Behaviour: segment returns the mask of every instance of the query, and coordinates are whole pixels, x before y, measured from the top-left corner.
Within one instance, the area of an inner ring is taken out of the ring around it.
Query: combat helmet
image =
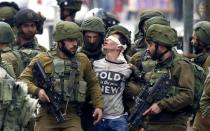
[[[1,29],[0,34],[0,43],[3,43],[8,44],[14,42],[14,34],[12,29],[9,24],[8,24],[4,22],[0,22],[0,31]]]
[[[170,48],[176,45],[177,43],[177,34],[176,30],[168,26],[164,25],[156,24],[152,24],[154,25],[151,25],[148,29],[146,33],[146,40],[148,41],[152,41],[160,45],[165,46]]]
[[[81,30],[84,31],[88,31],[97,32],[103,34],[105,34],[105,26],[102,20],[99,18],[95,16],[91,16],[93,17],[89,17],[82,22],[81,26]]]
[[[94,16],[101,18],[106,26],[106,28],[110,27],[114,25],[116,25],[121,22],[117,19],[117,17],[112,14],[113,13],[107,12],[103,9],[101,8],[95,8],[91,10],[86,14],[85,19],[89,17]]]
[[[23,24],[29,22],[35,22],[37,26],[37,33],[40,34],[42,33],[43,29],[43,24],[45,20],[45,18],[40,15],[39,15],[32,10],[30,9],[20,9],[22,10],[18,11],[14,18],[14,23],[16,27],[18,27]]]
[[[57,4],[58,4],[60,8],[66,8],[78,11],[81,9],[82,1],[80,0],[57,0]]]
[[[158,10],[144,10],[140,15],[140,20],[138,26],[139,29],[141,30],[145,21],[153,17],[157,16],[165,18],[164,14],[162,14],[164,13]]]
[[[75,39],[79,42],[81,42],[82,38],[82,34],[79,27],[76,23],[67,21],[61,21],[56,24],[54,38],[56,42],[59,42],[66,39]]]
[[[206,21],[201,21],[197,23],[196,22],[194,29],[195,32],[199,40],[205,44],[205,45],[210,46],[210,22]]]
[[[170,21],[169,21],[165,18],[157,16],[158,17],[153,17],[149,19],[146,21],[145,20],[144,28],[146,31],[149,27],[150,26],[154,24],[159,24],[163,25],[170,26]]]
[[[15,2],[0,2],[0,13],[1,11],[0,16],[0,20],[5,22],[9,24],[11,25],[9,26],[14,26],[13,20],[14,22],[14,17],[17,12],[18,11],[20,10],[18,6]]]

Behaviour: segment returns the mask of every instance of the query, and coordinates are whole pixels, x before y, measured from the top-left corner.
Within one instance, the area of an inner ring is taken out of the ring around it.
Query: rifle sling
[[[69,79],[70,81],[68,87],[68,92],[69,98],[71,96],[73,92],[76,87],[75,84],[76,73],[78,68],[78,64],[75,57],[71,58],[70,57],[71,64],[72,65],[70,65],[72,69],[70,73]]]

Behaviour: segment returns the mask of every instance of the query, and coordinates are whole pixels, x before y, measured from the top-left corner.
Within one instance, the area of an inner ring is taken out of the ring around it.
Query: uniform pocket
[[[0,91],[0,102],[3,104],[8,104],[12,101],[12,97],[13,91],[12,93],[13,88],[11,84],[10,85],[11,81],[8,79],[1,79],[0,82],[0,88],[1,86]]]

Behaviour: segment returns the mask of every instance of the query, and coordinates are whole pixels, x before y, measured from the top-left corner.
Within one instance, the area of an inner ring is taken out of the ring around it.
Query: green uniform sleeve
[[[79,59],[81,64],[80,69],[81,67],[81,73],[83,73],[84,77],[85,81],[86,79],[88,89],[87,90],[87,91],[91,98],[92,103],[93,101],[93,105],[95,108],[99,108],[103,109],[103,99],[101,91],[101,88],[98,80],[95,73],[92,68],[89,60],[84,54],[80,53],[80,55]]]
[[[202,116],[207,118],[210,119],[210,72],[207,76],[206,80],[204,84],[204,88],[202,96],[200,102],[200,106],[202,114]]]
[[[172,69],[172,73],[173,85],[175,85],[178,90],[178,91],[176,94],[176,95],[166,98],[163,99],[157,102],[158,106],[163,110],[173,111],[177,111],[191,104],[192,104],[194,96],[194,86],[195,88],[194,81],[195,81],[194,74],[192,68],[190,64],[184,61],[179,61]]]
[[[40,89],[40,88],[36,86],[33,82],[33,72],[32,72],[34,64],[38,61],[40,61],[40,62],[45,70],[46,74],[48,71],[47,71],[50,67],[51,69],[52,64],[52,60],[49,57],[47,53],[41,53],[39,54],[33,58],[29,65],[26,67],[20,75],[19,78],[19,80],[21,80],[27,83],[28,89],[29,94],[36,95],[38,95],[38,93]]]

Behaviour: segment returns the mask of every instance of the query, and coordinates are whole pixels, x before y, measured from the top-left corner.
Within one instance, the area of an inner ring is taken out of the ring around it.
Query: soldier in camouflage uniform
[[[10,77],[15,78],[16,78],[16,75],[13,69],[13,68],[12,64],[4,60],[2,60],[2,52],[3,52],[5,48],[9,48],[8,45],[10,43],[14,41],[14,36],[11,28],[10,25],[4,22],[0,22],[0,31],[1,29],[0,36],[0,55],[1,53],[0,58],[0,64],[1,68],[3,68]]]
[[[14,22],[15,26],[17,29],[17,38],[15,47],[12,48],[20,50],[21,49],[28,49],[39,50],[46,51],[46,49],[40,45],[38,43],[35,37],[35,34],[37,34],[37,32],[43,29],[39,29],[42,28],[42,24],[43,24],[39,16],[33,10],[29,9],[23,9],[19,11],[18,11],[16,15],[15,14]]]
[[[14,73],[12,66],[1,59],[0,62],[0,92],[0,107],[1,105],[0,112],[0,130],[3,131],[22,131],[32,117],[32,114],[36,108],[36,106],[37,100],[33,99],[28,96],[27,95],[27,88],[26,84],[21,83],[18,87],[15,83],[15,79],[16,75]],[[3,52],[8,49],[11,49],[7,46],[13,41],[14,41],[14,35],[10,26],[10,25],[4,22],[0,22],[0,31],[1,29],[0,36],[0,44],[1,52]],[[12,55],[7,54],[12,62],[18,62],[14,60],[16,57]]]
[[[81,49],[79,49],[82,53],[86,54],[89,59],[91,63],[91,66],[94,61],[99,59],[103,57],[102,50],[102,44],[104,39],[105,33],[105,26],[103,22],[100,18],[93,16],[88,18],[83,21],[80,28],[83,34],[84,41],[82,46]],[[84,104],[82,118],[82,125],[84,130],[87,131],[92,131],[93,125],[94,124],[92,124],[94,120],[92,116],[93,108],[92,103],[90,100],[90,95],[88,95],[85,103]],[[88,118],[88,122],[87,120]]]
[[[192,36],[192,40],[191,42],[195,51],[195,55],[194,62],[202,67],[208,75],[205,82],[204,87],[203,94],[200,101],[200,108],[196,114],[193,125],[193,131],[206,131],[210,129],[210,125],[209,112],[208,108],[209,88],[209,78],[210,68],[209,70],[210,64],[210,59],[209,55],[210,49],[209,42],[210,44],[210,23],[207,21],[203,21],[196,23],[195,26]]]
[[[80,10],[81,9],[82,1],[80,0],[57,0],[57,2],[60,8],[60,19],[66,21],[73,21],[74,23],[75,19],[75,16],[76,12]]]
[[[12,65],[13,68],[15,72],[16,77],[17,75],[18,77],[23,69],[24,69],[22,65],[21,66],[22,62],[22,59],[19,57],[17,57],[10,47],[9,44],[14,42],[14,34],[11,27],[10,26],[10,25],[4,22],[0,22],[0,30],[1,28],[0,37],[1,53],[1,55],[2,59]]]
[[[147,52],[145,48],[144,50],[140,50],[138,51],[131,57],[130,62],[131,64],[135,65],[136,68],[137,66],[137,70],[134,71],[136,75],[138,75],[142,78],[138,78],[138,82],[137,83],[133,82],[129,82],[129,86],[138,92],[139,92],[139,89],[136,87],[140,80],[145,81],[144,78],[144,74],[153,70],[154,69],[157,62],[156,61],[151,59],[151,57]],[[155,16],[145,21],[144,27],[145,33],[149,27],[150,26],[154,24],[158,24],[170,26],[170,22],[168,21],[164,18],[159,16]],[[135,131],[139,130],[137,129],[132,128],[129,130]],[[132,100],[130,104],[130,108],[132,104]]]
[[[82,46],[81,52],[85,53],[88,57],[90,59],[91,63],[95,60],[102,58],[102,44],[104,40],[105,32],[105,26],[103,22],[100,18],[93,16],[84,20],[81,25],[81,29],[83,33],[84,42]]]
[[[194,94],[194,86],[195,86],[194,82],[195,80],[191,64],[186,61],[182,57],[177,55],[173,50],[172,52],[172,48],[177,42],[177,35],[176,31],[172,28],[168,26],[157,24],[152,24],[148,29],[146,33],[147,50],[153,60],[157,60],[157,65],[156,63],[155,69],[145,75],[145,79],[152,85],[164,74],[168,74],[171,81],[172,86],[168,90],[163,99],[157,100],[145,111],[143,115],[147,116],[147,123],[149,127],[153,128],[154,131],[161,131],[165,130],[174,131],[186,131],[188,116],[187,111],[189,110],[188,106],[193,102]]]
[[[140,15],[140,20],[138,26],[138,30],[136,34],[135,32],[134,43],[132,46],[130,52],[129,50],[129,55],[131,56],[137,52],[138,51],[142,51],[143,53],[146,49],[146,44],[144,43],[145,33],[146,33],[144,27],[145,22],[149,19],[153,17],[157,17],[156,16],[165,18],[164,14],[161,11],[157,10],[147,10],[143,11]]]
[[[210,129],[210,107],[209,103],[210,93],[210,72],[207,76],[206,80],[205,80],[203,93],[200,101],[200,109],[197,113],[194,121],[193,127],[193,131],[209,131]]]
[[[93,115],[95,119],[94,124],[95,124],[102,118],[103,100],[99,83],[91,67],[91,65],[86,55],[82,53],[76,53],[78,44],[82,36],[82,34],[79,27],[73,22],[62,21],[57,23],[55,33],[55,41],[58,42],[56,50],[51,52],[44,52],[37,55],[20,75],[20,79],[25,81],[29,87],[29,93],[37,96],[41,102],[49,102],[49,99],[45,92],[41,87],[37,87],[33,82],[33,78],[35,77],[32,72],[35,62],[39,61],[42,65],[47,75],[55,79],[55,90],[58,94],[62,95],[63,100],[61,101],[63,104],[62,109],[65,114],[64,118],[65,118],[64,122],[58,123],[54,117],[50,114],[48,112],[45,108],[41,106],[38,113],[36,118],[35,131],[50,131],[54,130],[77,131],[82,131],[79,113],[81,109],[81,105],[85,100],[86,92],[90,92],[92,102],[95,109]],[[73,95],[69,95],[68,89],[74,87]],[[74,62],[74,65],[70,64]],[[82,97],[76,97],[80,95]]]
[[[130,63],[131,63],[137,67],[138,67],[139,70],[143,72],[141,73],[145,73],[150,71],[155,67],[156,61],[153,61],[150,57],[146,50],[139,51],[134,54],[131,58]],[[150,26],[154,24],[158,24],[170,26],[170,22],[165,19],[165,18],[157,16],[158,17],[154,17],[149,19],[145,21],[144,27],[145,33],[146,31],[149,27]]]
[[[202,67],[203,67],[206,72],[209,72],[208,67],[210,67],[210,56],[209,58],[210,52],[210,22],[206,21],[202,21],[197,23],[196,22],[195,27],[192,36],[192,38],[191,43],[194,49],[196,55],[194,59],[194,62]]]
[[[14,77],[14,78],[18,77],[23,70],[24,69],[23,62],[21,57],[16,55],[16,53],[20,53],[17,51],[13,51],[9,46],[9,44],[13,42],[14,40],[14,34],[11,27],[9,26],[10,25],[4,22],[0,22],[0,30],[1,28],[0,36],[0,40],[1,54],[2,60],[3,60],[10,64],[11,68],[14,69],[15,73],[14,75],[10,75]],[[25,121],[24,124],[24,128],[26,128],[26,124],[27,126],[29,120],[27,120],[27,124]],[[29,115],[32,115],[33,112],[30,111],[31,114]],[[10,66],[6,67],[9,68],[9,67]],[[27,104],[26,106],[28,106]],[[33,117],[29,117],[31,118]]]

